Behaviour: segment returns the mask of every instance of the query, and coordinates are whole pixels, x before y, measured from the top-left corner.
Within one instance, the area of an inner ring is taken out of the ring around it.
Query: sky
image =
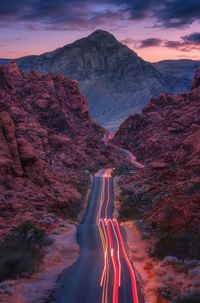
[[[106,30],[113,34],[118,40],[127,45],[132,49],[137,52],[139,56],[148,61],[154,62],[166,59],[189,59],[200,60],[200,0],[99,0],[0,0],[0,58],[15,58],[28,55],[39,54],[56,49],[88,35],[97,29]]]

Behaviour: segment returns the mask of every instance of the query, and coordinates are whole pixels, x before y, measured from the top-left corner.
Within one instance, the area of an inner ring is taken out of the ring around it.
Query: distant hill
[[[162,74],[165,79],[165,81],[168,85],[170,93],[171,92],[175,92],[175,93],[187,91],[191,89],[191,80],[193,77],[198,67],[200,67],[200,61],[196,61],[183,59],[181,60],[166,60],[155,63],[153,63],[153,66]]]
[[[0,59],[0,63],[8,63],[13,60],[9,59]]]

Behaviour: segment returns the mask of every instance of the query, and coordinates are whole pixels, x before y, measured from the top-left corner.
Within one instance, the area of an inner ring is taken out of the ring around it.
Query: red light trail
[[[139,303],[137,286],[135,273],[130,261],[127,255],[124,244],[123,239],[118,221],[114,218],[108,218],[108,209],[110,198],[110,180],[112,173],[112,169],[108,169],[103,172],[105,173],[101,172],[95,175],[102,178],[102,187],[100,199],[100,205],[96,220],[101,239],[104,257],[104,264],[101,277],[100,284],[102,288],[102,303],[110,303],[109,296],[109,286],[111,286],[112,292],[112,303],[120,303],[119,293],[119,289],[122,285],[123,282],[121,278],[122,260],[124,260],[129,272],[131,280],[132,302],[135,303]],[[110,274],[112,269],[114,275]]]

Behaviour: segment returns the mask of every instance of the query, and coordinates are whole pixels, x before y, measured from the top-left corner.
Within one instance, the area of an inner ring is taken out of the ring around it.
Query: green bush
[[[160,236],[159,240],[156,242],[154,250],[152,253],[152,256],[162,258],[168,255],[178,257],[176,258],[184,259],[188,258],[189,259],[199,259],[200,253],[200,247],[199,234],[191,231],[186,231],[188,232],[172,233],[166,233]]]
[[[13,229],[10,234],[7,235],[0,244],[0,281],[7,279],[14,279],[26,275],[30,275],[36,268],[38,266],[44,255],[43,247],[47,244],[44,230],[35,227],[31,221],[26,221]]]
[[[194,292],[190,292],[181,297],[174,302],[176,303],[200,303],[200,291],[192,291]]]

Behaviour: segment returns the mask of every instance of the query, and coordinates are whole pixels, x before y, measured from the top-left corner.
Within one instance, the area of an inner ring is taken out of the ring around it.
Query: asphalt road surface
[[[78,261],[73,265],[62,272],[58,280],[57,285],[53,293],[53,300],[50,302],[59,303],[139,303],[143,303],[144,300],[137,282],[136,274],[133,265],[129,259],[126,251],[125,238],[117,220],[112,217],[113,209],[114,193],[112,172],[111,168],[106,170],[102,170],[95,174],[85,216],[78,228],[77,235],[81,251]]]

